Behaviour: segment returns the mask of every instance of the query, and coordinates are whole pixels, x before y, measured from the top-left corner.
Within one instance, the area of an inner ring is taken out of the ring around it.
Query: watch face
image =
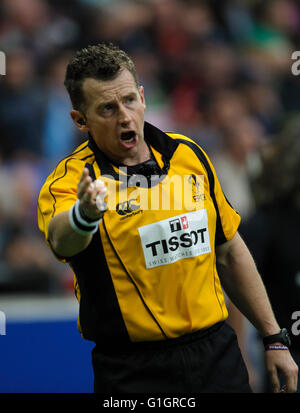
[[[282,329],[282,332],[285,343],[287,346],[291,346],[291,339],[289,334],[287,330],[288,329],[283,328],[285,329]]]
[[[271,344],[276,342],[280,342],[286,346],[289,347],[291,346],[291,339],[288,331],[286,328],[282,328],[280,332],[277,334],[276,334],[269,336],[263,338],[264,345],[266,345]]]

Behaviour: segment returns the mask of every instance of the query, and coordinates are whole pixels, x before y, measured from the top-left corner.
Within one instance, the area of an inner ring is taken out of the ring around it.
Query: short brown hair
[[[138,79],[134,64],[127,53],[111,43],[101,43],[96,45],[91,45],[77,52],[73,58],[70,61],[67,67],[64,84],[69,94],[73,108],[76,110],[84,111],[85,102],[82,87],[84,79],[91,78],[102,80],[109,80],[114,79],[124,68],[128,69],[133,76],[138,88]]]

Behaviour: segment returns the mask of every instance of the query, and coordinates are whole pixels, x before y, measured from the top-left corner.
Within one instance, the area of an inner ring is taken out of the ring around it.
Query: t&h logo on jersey
[[[170,220],[169,223],[171,232],[174,232],[179,231],[183,229],[187,229],[188,227],[188,223],[187,218],[188,217],[184,216],[183,217]]]
[[[175,262],[181,259],[199,256],[211,252],[208,224],[207,209],[202,209],[161,221],[138,228],[145,259],[146,268],[151,268],[163,265],[167,265]]]

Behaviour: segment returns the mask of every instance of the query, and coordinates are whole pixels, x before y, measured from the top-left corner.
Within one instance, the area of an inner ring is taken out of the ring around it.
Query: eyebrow
[[[98,104],[97,104],[96,108],[97,110],[107,105],[114,105],[116,101],[116,99],[112,99],[112,100],[103,101]],[[121,99],[125,99],[129,97],[135,97],[137,96],[137,92],[133,91],[128,93]]]

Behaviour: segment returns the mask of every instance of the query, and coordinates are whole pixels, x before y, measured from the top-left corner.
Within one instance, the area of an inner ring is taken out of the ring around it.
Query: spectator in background
[[[65,292],[65,283],[68,276],[62,265],[57,265],[56,261],[50,255],[42,242],[41,237],[38,231],[35,216],[36,210],[34,201],[40,186],[41,171],[35,163],[19,159],[14,162],[0,164],[0,280],[0,293],[35,293],[60,294]]]
[[[53,52],[62,47],[71,47],[76,40],[79,33],[78,25],[69,17],[64,16],[58,13],[58,9],[50,6],[51,2],[44,0],[3,0],[2,8],[3,18],[0,34],[0,48],[6,52],[13,51],[17,49],[24,49],[28,51],[32,54],[37,70],[43,69],[44,60]]]
[[[241,232],[255,258],[259,270],[261,274],[268,292],[272,306],[279,321],[288,327],[292,336],[294,358],[297,364],[300,365],[300,330],[293,330],[293,314],[300,311],[300,266],[299,243],[300,213],[300,159],[299,122],[297,118],[289,121],[276,140],[268,143],[261,152],[262,162],[262,171],[255,181],[255,193],[258,210],[242,228]]]
[[[241,91],[244,95],[248,106],[249,112],[260,124],[266,136],[268,136],[270,140],[274,134],[278,133],[284,119],[284,114],[283,105],[280,99],[280,96],[277,90],[268,82],[263,82],[252,79],[254,80],[245,81],[241,87]]]
[[[66,65],[69,59],[69,52],[63,51],[56,54],[54,58],[50,60],[46,78],[45,105],[45,113],[42,132],[40,137],[41,143],[41,155],[47,162],[49,170],[68,153],[71,153],[79,138],[78,134],[69,116],[69,110],[70,102],[64,88],[64,73]]]
[[[222,151],[224,148],[224,144],[222,147],[222,134],[232,126],[236,122],[240,119],[248,115],[248,110],[247,103],[243,95],[236,90],[229,88],[221,88],[214,91],[206,103],[204,110],[205,121],[204,132],[200,132],[200,136],[195,139],[199,144],[204,146],[211,156],[214,156],[216,151]]]
[[[295,2],[291,0],[260,1],[253,11],[253,27],[244,43],[245,58],[252,71],[265,81],[271,80],[273,82],[282,77],[290,68],[290,59],[293,49],[293,35],[299,27],[299,9]]]
[[[147,50],[154,48],[151,25],[153,24],[153,15],[151,5],[146,3],[126,0],[124,1],[119,1],[100,3],[94,9],[94,14],[93,25],[90,31],[90,43],[96,43],[100,41],[113,42],[117,42],[128,50],[132,51],[136,49]]]
[[[0,99],[0,131],[1,139],[0,148],[5,157],[39,157],[41,154],[41,131],[44,114],[44,102],[43,87],[36,76],[36,70],[33,58],[31,54],[25,50],[19,50],[7,54],[6,59],[6,66],[7,75],[2,77],[2,81]]]
[[[252,181],[253,177],[256,173],[256,152],[262,143],[264,137],[261,125],[255,120],[248,116],[236,120],[236,122],[226,129],[222,129],[222,143],[221,150],[212,157],[217,172],[225,193],[231,202],[235,205],[241,216],[244,223],[255,212],[255,204],[254,195],[252,189]]]
[[[161,86],[161,65],[158,57],[149,50],[142,50],[138,48],[132,52],[134,62],[138,72],[140,83],[142,84],[147,95],[147,119],[150,123],[162,125],[161,126],[163,130],[174,130],[174,121],[171,105],[167,103],[169,100],[165,92]]]
[[[187,130],[192,137],[204,146],[208,152],[212,153],[219,144],[219,134],[215,127],[215,121],[209,112],[212,104],[224,90],[232,91],[237,88],[240,70],[240,65],[233,52],[227,44],[221,43],[204,43],[198,50],[192,49],[193,55],[190,50],[186,55],[188,58],[183,62],[188,71],[182,71],[180,75],[178,76],[172,92],[174,118],[179,128]]]

